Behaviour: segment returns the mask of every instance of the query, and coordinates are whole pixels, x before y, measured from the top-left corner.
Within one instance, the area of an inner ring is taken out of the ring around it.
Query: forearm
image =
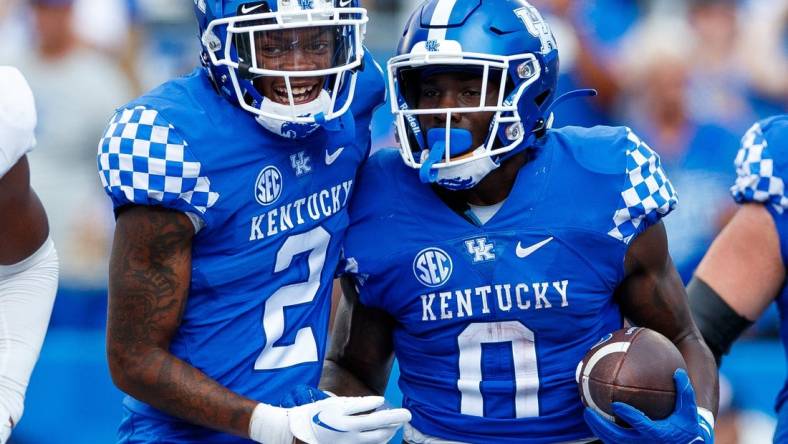
[[[393,321],[388,314],[380,310],[367,307],[360,303],[354,284],[348,276],[341,279],[343,296],[338,305],[335,321],[328,352],[324,364],[320,387],[335,394],[347,396],[382,395],[385,391],[394,358],[393,345]]]
[[[386,387],[374,389],[369,386],[351,372],[343,367],[332,359],[326,359],[324,362],[320,385],[320,389],[341,396],[355,396],[382,395]]]
[[[127,353],[125,358],[111,360],[117,365],[112,365],[112,376],[119,388],[133,397],[169,414],[199,425],[248,438],[250,419],[257,402],[236,394],[218,383],[200,371],[165,350],[158,348],[151,348],[146,350],[134,350]]]
[[[660,223],[650,228],[633,242],[627,254],[625,264],[629,275],[619,288],[622,313],[636,324],[658,331],[672,341],[681,353],[688,367],[688,374],[696,395],[696,404],[716,415],[718,398],[718,375],[714,358],[693,322],[684,287],[667,251],[667,240],[663,225]]]
[[[676,344],[684,359],[687,365],[689,376],[695,391],[697,405],[710,411],[716,416],[718,405],[718,371],[712,353],[700,337],[699,334],[693,334],[686,337]]]
[[[194,233],[193,225],[185,215],[166,209],[142,207],[132,207],[119,215],[110,267],[109,298],[107,333],[107,351],[111,374],[116,385],[125,392],[163,411],[195,424],[245,437],[249,435],[249,421],[257,402],[239,396],[169,352],[170,343],[179,330],[187,302],[191,279],[191,240]]]

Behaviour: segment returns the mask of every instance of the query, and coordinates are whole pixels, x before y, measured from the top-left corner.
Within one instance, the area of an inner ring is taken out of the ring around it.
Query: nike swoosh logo
[[[312,421],[315,424],[326,429],[336,432],[340,432],[341,433],[346,431],[336,429],[325,423],[320,420],[319,416],[319,412],[313,416]]]
[[[520,258],[524,258],[530,255],[545,245],[553,240],[553,236],[543,240],[526,248],[522,247],[519,241],[516,247],[516,255]]]
[[[348,6],[351,4],[352,0],[340,0],[339,2],[339,6],[343,8]]]
[[[345,148],[341,147],[334,152],[335,153],[329,153],[327,149],[326,151],[326,155],[325,160],[326,165],[330,165],[334,163],[340,155],[341,155]]]
[[[259,5],[252,6],[247,8],[247,5],[242,5],[241,8],[241,14],[245,15],[263,6],[263,4],[257,4]]]

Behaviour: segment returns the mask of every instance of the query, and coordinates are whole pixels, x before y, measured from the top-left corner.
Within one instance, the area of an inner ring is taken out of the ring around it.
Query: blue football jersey
[[[741,147],[735,159],[737,178],[730,190],[734,198],[739,203],[751,202],[762,203],[773,218],[779,237],[781,254],[784,264],[788,264],[788,198],[785,186],[788,181],[788,114],[783,114],[762,120],[749,129],[742,139]],[[780,334],[788,360],[788,286],[784,286],[776,300],[780,318]],[[782,410],[788,399],[788,379],[777,397],[776,407],[778,411]],[[788,423],[783,422],[782,414],[775,437],[779,435],[784,437],[774,442],[788,442]]]
[[[394,150],[383,150],[373,155],[364,168],[351,207],[351,223],[345,243],[346,271],[355,276],[362,304],[387,311],[395,320],[394,346],[401,373],[399,382],[405,406],[414,414],[411,426],[423,434],[452,441],[482,443],[555,443],[592,437],[584,421],[575,375],[576,367],[588,349],[604,335],[621,327],[624,321],[612,295],[624,275],[623,261],[630,241],[675,208],[676,194],[661,168],[659,157],[628,129],[604,127],[585,128],[569,127],[549,131],[534,150],[534,157],[520,169],[510,195],[498,212],[483,226],[474,225],[447,207]]]
[[[373,110],[383,102],[385,88],[380,67],[367,55],[366,69],[359,74],[356,98],[343,122],[354,131],[341,137],[322,128],[305,139],[290,140],[268,133],[250,114],[218,95],[203,68],[190,75],[167,83],[116,111],[99,145],[98,164],[101,180],[116,209],[128,205],[154,205],[185,212],[202,228],[193,239],[191,284],[186,309],[180,326],[170,345],[171,352],[234,392],[273,405],[295,384],[317,384],[321,373],[331,301],[331,289],[348,220],[347,207],[358,169],[367,157],[370,147],[370,123]],[[128,396],[123,403],[129,412],[120,433],[132,442],[248,442],[242,439],[186,424]]]

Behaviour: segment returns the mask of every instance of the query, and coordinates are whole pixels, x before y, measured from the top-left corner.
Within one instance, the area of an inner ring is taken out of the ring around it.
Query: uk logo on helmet
[[[283,186],[281,172],[274,166],[267,166],[262,169],[257,178],[255,186],[255,198],[257,202],[264,206],[272,204],[280,197]]]
[[[425,43],[425,47],[427,51],[432,52],[438,52],[440,49],[440,42],[437,40],[427,40]]]
[[[420,251],[416,256],[413,263],[413,272],[418,281],[424,285],[430,287],[437,287],[446,283],[451,276],[453,268],[452,260],[448,254],[440,248],[431,247]]]
[[[517,9],[513,11],[523,22],[526,28],[531,35],[540,39],[541,43],[541,53],[547,53],[557,48],[556,41],[548,24],[544,20],[541,14],[537,9],[526,2],[527,6]]]

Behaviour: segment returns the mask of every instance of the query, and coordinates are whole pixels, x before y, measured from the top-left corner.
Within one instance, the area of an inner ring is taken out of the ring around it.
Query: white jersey
[[[17,163],[19,159],[31,150],[35,144],[34,131],[37,119],[33,94],[27,82],[20,71],[16,68],[8,66],[0,66],[0,177],[4,176],[7,171]]]

